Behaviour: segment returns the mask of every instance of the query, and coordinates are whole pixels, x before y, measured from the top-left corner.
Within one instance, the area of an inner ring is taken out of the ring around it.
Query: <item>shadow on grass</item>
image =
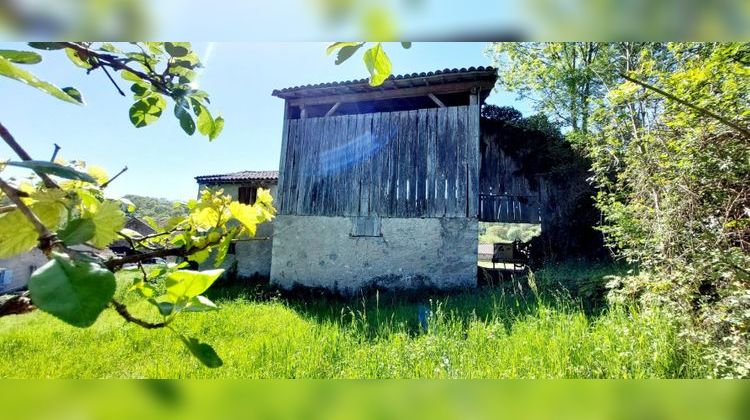
[[[599,316],[606,308],[605,285],[607,276],[623,274],[628,268],[609,264],[569,263],[542,269],[530,275],[500,275],[480,268],[478,274],[479,288],[468,290],[464,289],[449,291],[430,289],[399,291],[366,289],[350,296],[343,296],[323,288],[296,287],[290,290],[279,289],[260,279],[237,279],[220,282],[209,290],[208,297],[214,300],[246,300],[254,302],[280,302],[304,317],[318,323],[329,323],[356,329],[369,339],[395,331],[416,335],[425,331],[436,316],[448,317],[452,322],[459,322],[465,326],[474,321],[501,320],[508,331],[516,319],[535,314],[539,306],[551,307],[561,311],[581,311],[591,318]]]

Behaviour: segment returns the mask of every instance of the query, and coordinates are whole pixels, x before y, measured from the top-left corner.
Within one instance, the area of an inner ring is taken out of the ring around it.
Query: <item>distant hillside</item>
[[[184,215],[188,214],[185,205],[175,207],[175,201],[163,198],[158,198],[134,195],[127,195],[123,197],[133,202],[136,207],[134,216],[138,218],[143,218],[147,216],[152,217],[162,227],[171,217]]]

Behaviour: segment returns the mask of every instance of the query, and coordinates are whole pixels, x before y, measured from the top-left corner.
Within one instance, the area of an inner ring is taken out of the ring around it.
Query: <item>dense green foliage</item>
[[[679,340],[677,327],[659,311],[646,312],[618,306],[593,315],[567,296],[564,288],[553,291],[555,285],[578,284],[580,280],[602,284],[611,268],[560,267],[538,272],[535,278],[540,295],[537,299],[527,285],[473,290],[451,295],[428,293],[413,295],[390,293],[372,294],[348,300],[308,291],[283,297],[265,287],[252,288],[245,285],[213,288],[208,293],[223,309],[200,317],[186,317],[175,321],[175,328],[197,331],[224,357],[224,366],[217,370],[202,369],[196,361],[185,360],[186,351],[175,342],[163,340],[160,334],[127,324],[110,312],[105,312],[93,328],[79,329],[57,322],[44,312],[0,318],[0,377],[130,377],[369,378],[610,378],[701,377],[707,373],[701,368],[700,348],[686,346]],[[134,313],[157,320],[147,305],[126,296],[127,286],[139,278],[135,272],[121,272],[117,295],[133,306]],[[425,314],[427,329],[422,328],[419,313]]]
[[[163,198],[155,198],[130,194],[124,196],[125,199],[129,200],[135,205],[135,209],[131,215],[139,219],[144,220],[152,219],[158,226],[163,227],[171,218],[185,216],[189,213],[184,203]]]
[[[506,87],[536,101],[538,108],[569,127],[565,137],[590,157],[593,167],[592,181],[597,188],[597,204],[605,216],[602,229],[617,254],[643,267],[642,274],[612,282],[614,300],[638,299],[649,307],[659,306],[685,326],[683,337],[712,347],[708,360],[713,367],[712,376],[750,376],[750,173],[750,44],[746,43],[523,43],[495,45],[494,51],[501,68],[501,81]]]

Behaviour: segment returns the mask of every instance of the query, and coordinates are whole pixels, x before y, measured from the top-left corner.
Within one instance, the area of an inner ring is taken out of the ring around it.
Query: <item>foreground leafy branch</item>
[[[51,161],[34,160],[16,140],[4,125],[0,124],[0,136],[21,159],[0,164],[0,173],[7,165],[31,170],[40,181],[15,183],[0,177],[0,202],[0,258],[10,258],[38,247],[50,260],[33,273],[28,285],[33,305],[73,326],[84,328],[93,325],[103,311],[110,308],[126,321],[147,329],[161,329],[174,333],[193,355],[208,367],[220,367],[223,362],[210,345],[178,332],[171,323],[183,313],[218,310],[217,306],[202,294],[224,273],[221,267],[233,240],[252,237],[258,224],[273,219],[275,212],[269,191],[260,190],[255,205],[240,204],[220,191],[203,190],[199,199],[186,202],[187,215],[172,218],[163,226],[152,226],[157,232],[146,237],[124,227],[126,214],[135,211],[134,205],[126,199],[114,200],[104,198],[104,189],[126,171],[126,167],[111,178],[100,168],[78,161],[66,162],[58,157],[60,147],[56,144]],[[175,101],[175,115],[186,134],[193,134],[196,129],[212,141],[223,129],[223,118],[210,115],[208,94],[194,88],[200,62],[189,43],[130,43],[138,50],[127,52],[112,44],[55,42],[51,43],[29,43],[35,49],[63,51],[75,65],[90,71],[102,68],[119,93],[124,94],[109,71],[130,82],[135,101],[129,112],[130,121],[138,128],[157,121],[166,105],[165,96]],[[0,50],[0,75],[23,82],[66,102],[84,104],[83,97],[76,88],[59,88],[20,68],[16,64],[35,64],[43,60],[37,52]],[[116,272],[136,264],[144,275],[131,284],[127,293],[153,306],[162,321],[152,322],[135,315],[121,300],[115,298]],[[118,238],[126,238],[135,253],[122,257],[109,257],[103,250]],[[173,257],[176,262],[158,265],[147,272],[143,264],[154,257]],[[186,269],[190,265],[209,264],[216,269],[200,271]]]

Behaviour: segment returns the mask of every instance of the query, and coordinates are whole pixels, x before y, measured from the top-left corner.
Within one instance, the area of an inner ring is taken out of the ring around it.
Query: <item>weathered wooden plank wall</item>
[[[532,185],[527,178],[522,175],[518,162],[504,152],[498,138],[495,133],[482,132],[480,143],[480,163],[478,193],[479,199],[479,208],[478,213],[480,221],[511,223],[540,223],[541,218],[540,209],[540,190],[538,185]]]
[[[283,142],[278,208],[280,214],[335,216],[426,217],[477,217],[479,190],[479,105],[466,106],[287,120]]]

